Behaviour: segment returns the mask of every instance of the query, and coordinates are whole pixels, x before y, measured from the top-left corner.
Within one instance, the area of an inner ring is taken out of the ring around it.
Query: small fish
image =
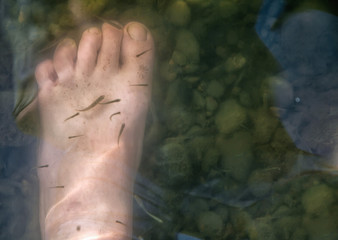
[[[124,122],[121,126],[121,127],[118,137],[118,144],[119,146],[119,141],[123,131],[125,127],[125,123]]]
[[[84,136],[85,135],[77,135],[73,136],[69,136],[68,139],[71,139]]]
[[[49,166],[48,164],[45,165],[43,165],[32,168],[31,170],[38,169],[50,167]]]
[[[102,21],[103,22],[107,22],[115,27],[119,29],[123,29],[123,25],[118,22],[114,20],[110,20],[105,18],[100,17],[96,15],[94,15],[94,17]]]
[[[116,99],[111,101],[100,103],[98,104],[108,104],[122,101],[120,99]]]
[[[50,166],[47,164],[46,165],[42,165],[37,167],[38,168],[45,168]]]
[[[55,186],[53,187],[48,187],[51,188],[64,188],[64,186]]]
[[[115,221],[115,222],[126,226],[127,225],[122,222],[118,220]]]
[[[79,110],[76,111],[86,111],[94,107],[98,104],[103,100],[105,96],[103,95],[102,95],[99,97],[92,103],[87,107],[83,109]]]
[[[122,112],[118,112],[111,114],[109,118],[110,118],[111,121],[113,116],[121,113]]]
[[[131,84],[128,86],[150,86],[147,84]]]
[[[139,206],[143,209],[141,210],[144,210],[146,214],[147,214],[152,218],[158,222],[161,223],[163,223],[163,220],[155,216],[146,210],[146,209],[141,198],[135,194],[134,193],[134,198]]]
[[[152,50],[151,48],[149,49],[144,51],[136,55],[136,57],[139,57],[148,52]]]
[[[81,113],[76,113],[72,115],[64,120],[65,121],[66,121],[75,117],[79,115]]]

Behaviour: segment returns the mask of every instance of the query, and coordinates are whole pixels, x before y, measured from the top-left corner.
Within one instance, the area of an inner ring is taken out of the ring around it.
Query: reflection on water
[[[0,224],[0,239],[38,239],[36,174],[28,170],[34,166],[33,161],[23,161],[28,149],[34,148],[32,139],[19,133],[13,126],[8,107],[15,88],[17,111],[21,111],[34,95],[35,87],[25,87],[34,67],[34,63],[51,52],[57,40],[66,35],[78,38],[77,29],[106,20],[117,20],[123,23],[133,20],[145,23],[151,30],[156,41],[157,61],[151,110],[147,126],[143,159],[135,191],[135,237],[146,239],[174,239],[178,232],[201,239],[288,239],[297,240],[338,239],[337,179],[336,170],[333,166],[337,132],[336,122],[337,116],[337,17],[327,13],[328,7],[311,0],[295,6],[289,3],[283,13],[283,2],[273,0],[260,1],[214,0],[176,0],[80,1],[32,1],[1,1],[2,29],[8,38],[1,37],[1,65],[0,79],[1,95]],[[303,11],[313,7],[322,11]],[[7,47],[11,42],[11,52]]]

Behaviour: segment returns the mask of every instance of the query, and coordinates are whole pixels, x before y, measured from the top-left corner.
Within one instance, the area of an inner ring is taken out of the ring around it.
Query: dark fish
[[[119,102],[122,100],[120,99],[114,99],[116,100],[112,100],[107,102],[98,103],[101,104],[108,104],[112,103]]]
[[[110,115],[110,120],[111,120],[113,116],[121,113],[122,112],[117,112]]]
[[[120,131],[118,137],[118,144],[119,146],[119,141],[123,131],[125,127],[125,123],[124,122],[121,126]]]
[[[75,117],[79,115],[79,113],[76,113],[72,115],[64,120],[65,121],[66,121]]]
[[[83,109],[79,110],[76,111],[86,111],[94,107],[98,104],[103,100],[105,96],[103,95],[102,95],[99,97],[92,103],[87,107]]]
[[[150,49],[146,50],[136,55],[136,57],[139,57],[148,52],[152,50],[153,49]]]

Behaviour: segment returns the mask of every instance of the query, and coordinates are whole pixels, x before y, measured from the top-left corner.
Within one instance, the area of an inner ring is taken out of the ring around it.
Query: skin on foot
[[[42,62],[36,69],[36,77],[39,87],[38,99],[41,127],[41,142],[39,152],[39,165],[38,172],[40,183],[40,221],[43,239],[130,239],[132,226],[132,199],[134,178],[140,160],[145,123],[151,92],[151,83],[154,47],[151,33],[141,24],[133,22],[120,29],[106,23],[101,28],[91,27],[84,32],[78,45],[71,39],[64,39],[56,48],[53,59]]]

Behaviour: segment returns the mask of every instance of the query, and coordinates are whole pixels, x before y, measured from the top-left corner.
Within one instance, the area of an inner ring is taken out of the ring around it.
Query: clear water
[[[175,239],[179,232],[202,239],[284,239],[297,240],[338,239],[338,183],[336,161],[337,125],[337,53],[337,13],[334,2],[305,1],[289,2],[284,12],[280,1],[266,0],[264,9],[262,1],[216,0],[187,0],[183,2],[160,0],[96,1],[82,1],[86,14],[76,22],[65,1],[1,1],[0,82],[1,99],[0,106],[0,239],[39,239],[37,178],[33,168],[36,145],[34,137],[23,135],[15,126],[11,113],[14,108],[19,111],[34,97],[35,87],[29,80],[35,63],[52,52],[57,40],[67,35],[78,38],[78,27],[89,23],[116,20],[123,24],[133,20],[145,23],[153,33],[156,43],[157,63],[154,81],[152,104],[148,119],[142,161],[136,186],[135,193],[151,216],[141,206],[140,201],[134,201],[134,239]]]

